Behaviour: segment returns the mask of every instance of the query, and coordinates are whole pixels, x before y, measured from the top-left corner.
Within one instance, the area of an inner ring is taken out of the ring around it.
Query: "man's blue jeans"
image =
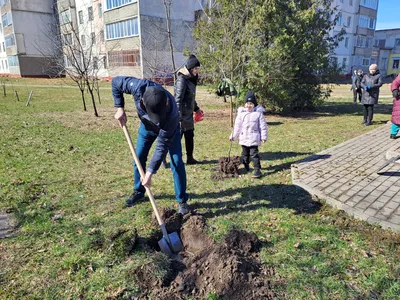
[[[178,127],[171,146],[168,150],[170,157],[170,164],[174,182],[175,195],[178,202],[186,202],[188,199],[188,195],[186,192],[186,188],[187,184],[185,167],[182,158],[182,151],[180,129]],[[152,145],[157,138],[157,134],[151,131],[146,130],[145,126],[141,123],[140,124],[136,148],[137,155],[145,172],[146,170],[146,163],[149,152]],[[133,164],[134,174],[134,191],[145,194],[145,187],[141,184],[140,175],[135,163]]]

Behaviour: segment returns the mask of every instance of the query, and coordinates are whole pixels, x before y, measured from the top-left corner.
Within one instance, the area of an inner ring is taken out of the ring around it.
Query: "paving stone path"
[[[378,176],[377,172],[384,163],[388,154],[398,153],[400,156],[400,139],[389,139],[390,124],[386,124],[367,133],[304,159],[292,165],[292,176],[293,184],[300,186],[313,195],[324,200],[329,204],[344,211],[353,216],[371,223],[377,223],[384,228],[390,228],[396,231],[400,231],[400,163],[396,162],[389,165],[383,169],[383,174]]]

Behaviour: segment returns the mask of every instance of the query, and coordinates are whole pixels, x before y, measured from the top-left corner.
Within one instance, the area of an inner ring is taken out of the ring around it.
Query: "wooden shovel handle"
[[[133,146],[132,140],[126,126],[121,127],[123,130],[128,143],[134,159],[136,165],[139,171],[141,178],[144,178],[145,176],[144,170],[136,153],[134,145]],[[147,194],[148,195],[154,211],[158,222],[160,226],[164,227],[164,223],[159,214],[155,201],[154,197],[150,188],[149,187],[145,187]]]

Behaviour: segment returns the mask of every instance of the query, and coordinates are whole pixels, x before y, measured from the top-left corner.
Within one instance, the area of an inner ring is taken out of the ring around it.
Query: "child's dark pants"
[[[250,161],[250,158],[253,163],[254,169],[261,169],[260,158],[259,153],[258,146],[249,146],[251,147],[243,146],[242,144],[242,150],[241,159],[243,164],[248,165],[249,165]]]

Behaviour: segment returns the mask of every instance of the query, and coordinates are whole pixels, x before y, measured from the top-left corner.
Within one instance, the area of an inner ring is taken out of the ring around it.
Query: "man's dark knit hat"
[[[151,121],[156,124],[162,124],[165,122],[167,109],[167,96],[163,90],[156,86],[148,86],[145,91],[143,95],[143,103],[145,107],[147,113]]]
[[[186,68],[189,70],[193,69],[193,68],[201,66],[200,65],[200,63],[196,56],[192,54],[188,59],[186,63]]]
[[[246,94],[245,99],[245,103],[250,102],[254,104],[254,106],[257,106],[257,101],[255,95],[253,91],[250,91]]]

